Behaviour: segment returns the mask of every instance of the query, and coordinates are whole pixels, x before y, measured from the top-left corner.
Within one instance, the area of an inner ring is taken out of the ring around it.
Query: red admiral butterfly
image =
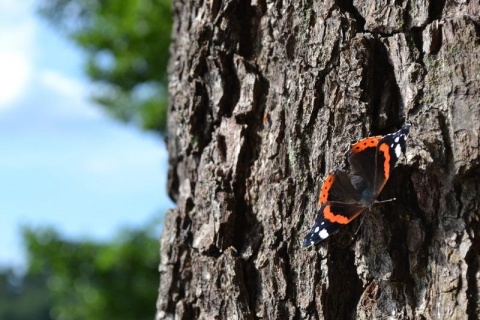
[[[383,136],[376,136],[363,139],[352,145],[346,156],[347,163],[351,168],[353,175],[349,175],[343,171],[336,169],[331,172],[323,183],[319,198],[319,209],[313,226],[303,241],[304,248],[320,242],[337,231],[342,226],[349,223],[366,209],[371,208],[373,204],[378,203],[377,198],[390,176],[391,172],[402,153],[406,152],[406,139],[409,132],[410,124],[404,124],[400,130],[394,133]]]

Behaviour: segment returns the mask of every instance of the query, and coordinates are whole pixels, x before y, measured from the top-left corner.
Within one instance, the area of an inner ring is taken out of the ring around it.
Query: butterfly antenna
[[[376,200],[375,203],[376,204],[391,202],[396,201],[396,198],[393,198],[385,200],[378,201],[380,200]]]

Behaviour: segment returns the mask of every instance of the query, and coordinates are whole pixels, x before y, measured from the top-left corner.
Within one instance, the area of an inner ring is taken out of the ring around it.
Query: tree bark
[[[178,207],[167,212],[161,243],[160,284],[156,319],[479,319],[480,254],[480,22],[478,1],[428,0],[398,1],[299,1],[229,0],[189,1],[173,0],[174,23],[169,74],[170,105],[168,122],[170,163],[168,189]],[[316,247],[302,249],[301,244],[315,217],[319,190],[326,173],[337,167],[344,168],[344,155],[350,143],[370,135],[386,134],[397,130],[405,122],[412,123],[405,160],[398,164],[379,198],[386,199],[396,197],[397,201],[377,206]]]

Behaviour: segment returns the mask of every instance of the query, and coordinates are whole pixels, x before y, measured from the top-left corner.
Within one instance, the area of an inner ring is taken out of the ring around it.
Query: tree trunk
[[[169,151],[170,155],[169,192],[178,207],[167,212],[161,243],[160,283],[156,319],[478,319],[480,276],[480,155],[480,22],[478,1],[429,0],[403,1],[363,1],[231,0],[187,1],[175,0],[173,4],[174,24],[170,66]],[[317,246],[305,249],[300,245],[315,218],[319,190],[326,173],[337,167],[344,168],[344,155],[350,143],[370,135],[386,134],[397,130],[405,122],[412,123],[405,159],[398,164],[379,198],[386,199],[396,197],[397,201],[376,206]]]

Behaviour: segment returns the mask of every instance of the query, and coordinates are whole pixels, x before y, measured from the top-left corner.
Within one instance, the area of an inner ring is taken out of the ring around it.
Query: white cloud
[[[13,104],[22,94],[26,88],[32,73],[32,49],[35,30],[35,22],[31,11],[31,1],[2,0],[0,3],[0,99],[0,110],[10,108]]]
[[[58,118],[68,118],[97,120],[103,116],[102,111],[88,100],[88,84],[75,77],[67,76],[68,70],[56,71],[56,64],[41,68],[39,64],[46,63],[45,56],[51,59],[58,54],[52,46],[56,45],[55,41],[48,42],[48,46],[42,46],[38,39],[46,37],[45,31],[35,13],[35,2],[31,0],[0,0],[0,111],[20,106],[19,100],[34,97],[34,99],[43,99],[41,104],[42,110],[45,114],[54,114]]]
[[[21,12],[27,7],[28,7],[31,2],[32,1],[28,1],[8,0],[2,0],[0,3],[0,9],[2,12],[17,13]]]
[[[39,83],[52,92],[53,94],[58,96],[58,100],[63,102],[55,104],[57,108],[55,111],[58,115],[78,117],[89,119],[99,119],[104,116],[98,107],[93,105],[88,98],[88,89],[87,84],[75,78],[66,75],[60,72],[54,70],[44,69],[39,72],[38,77]]]
[[[29,80],[31,72],[31,65],[28,60],[24,55],[13,52],[0,52],[0,109],[7,109],[12,106],[12,103],[21,96],[25,89]]]
[[[56,71],[52,70],[43,70],[40,74],[40,80],[44,85],[62,95],[73,97],[78,97],[82,98],[85,92],[83,84],[76,80],[77,79],[70,78]]]

